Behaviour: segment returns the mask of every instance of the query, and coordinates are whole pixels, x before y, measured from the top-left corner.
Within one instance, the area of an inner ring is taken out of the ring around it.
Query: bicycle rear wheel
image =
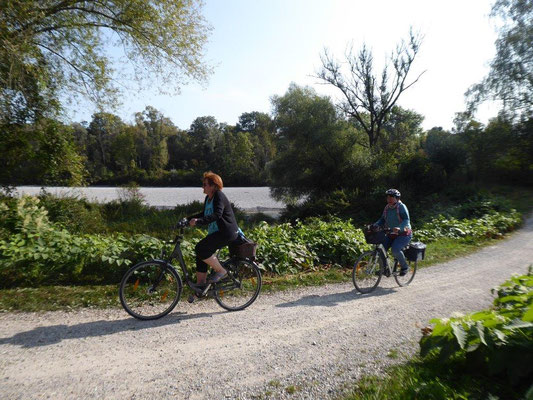
[[[409,265],[407,273],[403,276],[400,276],[401,267],[398,261],[399,260],[395,260],[394,269],[393,267],[394,275],[395,279],[398,285],[402,287],[410,284],[413,280],[416,273],[417,267],[417,261],[411,261],[407,260],[408,265]]]
[[[160,318],[169,313],[177,304],[181,295],[182,289],[182,283],[181,279],[174,268],[162,262],[154,261],[146,261],[138,264],[129,269],[124,276],[120,284],[119,295],[121,303],[124,308],[129,314],[138,319],[145,320],[150,320]]]
[[[223,308],[230,311],[235,311],[244,309],[253,303],[258,296],[262,285],[262,277],[259,268],[255,263],[245,260],[232,259],[225,263],[224,268],[228,271],[228,276],[215,285],[214,296],[217,303]]]
[[[352,278],[355,288],[360,292],[364,294],[372,292],[379,284],[383,273],[384,265],[383,259],[377,250],[373,250],[362,254],[354,265],[352,273]]]

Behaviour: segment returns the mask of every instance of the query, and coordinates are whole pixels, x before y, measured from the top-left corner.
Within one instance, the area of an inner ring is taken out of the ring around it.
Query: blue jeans
[[[411,240],[412,235],[406,235],[404,236],[399,236],[394,239],[387,237],[385,239],[382,243],[386,251],[392,247],[392,253],[394,257],[398,260],[402,268],[400,269],[404,270],[408,269],[408,265],[404,254],[402,250],[407,247]]]

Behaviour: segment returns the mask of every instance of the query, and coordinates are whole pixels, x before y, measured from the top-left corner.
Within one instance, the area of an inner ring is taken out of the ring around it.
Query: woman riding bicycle
[[[400,200],[401,195],[399,191],[391,188],[386,191],[387,199],[387,204],[380,219],[373,225],[391,229],[391,234],[386,236],[382,244],[386,250],[392,247],[392,252],[395,257],[401,265],[400,277],[406,275],[409,267],[404,254],[402,250],[410,243],[412,236],[409,214],[407,207]]]
[[[239,231],[235,216],[229,201],[222,191],[223,187],[222,177],[210,171],[203,174],[203,191],[206,195],[204,203],[204,211],[198,214],[188,218],[190,226],[201,225],[208,225],[208,235],[195,246],[197,270],[197,285],[206,285],[207,271],[209,264],[216,273],[210,278],[209,283],[215,283],[226,277],[227,273],[220,263],[215,254],[217,250],[229,244],[237,239]]]

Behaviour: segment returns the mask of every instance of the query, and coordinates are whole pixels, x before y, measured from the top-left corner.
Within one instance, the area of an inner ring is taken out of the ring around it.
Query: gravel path
[[[128,317],[122,309],[63,312],[0,314],[0,399],[247,399],[262,398],[285,399],[317,399],[334,398],[344,391],[345,384],[365,374],[381,372],[386,365],[399,361],[387,356],[392,349],[405,356],[417,352],[420,328],[427,325],[430,318],[448,316],[454,312],[469,312],[490,306],[492,299],[490,289],[506,280],[513,273],[524,273],[533,261],[533,216],[522,229],[506,240],[461,259],[420,270],[411,286],[399,289],[392,278],[384,279],[376,293],[363,296],[355,292],[352,284],[338,284],[261,296],[249,309],[236,313],[224,312],[212,299],[190,305],[183,300],[169,316],[154,322],[141,322]]]

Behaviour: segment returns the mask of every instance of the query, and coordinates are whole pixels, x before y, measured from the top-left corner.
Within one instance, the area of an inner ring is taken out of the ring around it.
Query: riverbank
[[[261,213],[271,216],[277,216],[285,209],[285,204],[272,198],[269,187],[224,187],[224,192],[233,204],[246,213]],[[119,187],[51,187],[29,186],[16,186],[17,195],[21,196],[25,194],[35,196],[40,194],[43,190],[52,195],[59,197],[71,197],[84,198],[91,202],[106,203],[122,199],[127,189]],[[200,187],[138,187],[138,191],[146,205],[162,209],[170,209],[178,205],[186,205],[196,201],[203,202],[205,196]]]

